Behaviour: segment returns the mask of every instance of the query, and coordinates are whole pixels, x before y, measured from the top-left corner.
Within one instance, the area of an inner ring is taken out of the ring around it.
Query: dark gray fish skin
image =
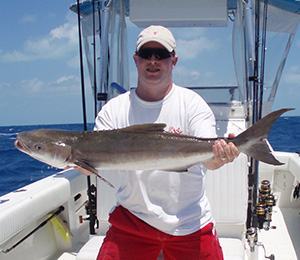
[[[216,139],[204,139],[191,136],[181,135],[164,132],[165,124],[146,124],[144,125],[136,125],[120,129],[94,132],[96,131],[81,132],[77,131],[47,130],[43,129],[32,131],[19,133],[15,142],[16,148],[38,160],[58,168],[79,166],[93,173],[97,174],[99,170],[154,170],[177,171],[185,171],[191,166],[203,162],[208,161],[213,158],[212,146]],[[275,121],[284,113],[293,109],[282,109],[271,113],[260,120],[248,129],[232,139],[222,138],[229,142],[233,142],[241,152],[255,159],[269,164],[278,165],[282,165],[272,154],[267,141],[267,137]]]

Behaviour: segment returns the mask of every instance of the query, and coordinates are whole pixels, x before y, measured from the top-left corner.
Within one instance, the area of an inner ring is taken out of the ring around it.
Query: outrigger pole
[[[84,75],[83,60],[82,43],[81,28],[80,9],[80,5],[79,0],[77,0],[78,16],[78,25],[79,45],[80,67],[81,79],[82,101],[83,116],[84,126],[84,131],[87,131],[87,120],[86,111],[85,92]],[[89,201],[88,205],[89,223],[90,230],[90,234],[96,234],[95,230],[95,226],[97,219],[96,215],[96,211],[94,208],[96,204],[96,190],[92,184],[91,186],[91,177],[87,175],[88,195]],[[94,86],[96,90],[96,81],[94,81],[95,86]],[[93,9],[94,7],[94,0],[93,1]],[[97,107],[96,103],[95,102],[95,107]],[[95,46],[95,41],[94,44]]]

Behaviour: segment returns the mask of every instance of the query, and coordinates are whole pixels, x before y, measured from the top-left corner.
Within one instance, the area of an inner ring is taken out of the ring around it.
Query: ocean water
[[[62,124],[58,125],[45,125],[23,126],[8,126],[0,127],[0,192],[0,196],[9,192],[13,191],[31,183],[60,171],[34,159],[16,149],[14,145],[14,141],[16,140],[17,133],[24,131],[28,131],[43,128],[48,129],[52,129],[73,130],[80,131],[84,129],[82,124]],[[88,130],[92,129],[94,125],[90,124],[88,126]]]
[[[38,180],[58,172],[59,170],[52,168],[45,164],[34,159],[19,151],[14,147],[14,143],[17,133],[41,128],[71,130],[83,130],[83,126],[80,124],[68,124],[64,125],[46,125],[24,126],[10,126],[0,127],[0,196],[29,184]],[[275,123],[271,131],[268,139],[275,151],[300,152],[300,117],[280,117]],[[92,130],[93,124],[88,124],[88,130]]]

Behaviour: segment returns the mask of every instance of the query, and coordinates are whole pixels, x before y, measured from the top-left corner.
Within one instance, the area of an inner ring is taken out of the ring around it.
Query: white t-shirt
[[[133,214],[150,225],[166,233],[174,235],[186,235],[195,232],[210,222],[214,222],[208,200],[205,194],[204,179],[204,173],[201,164],[189,168],[187,172],[145,171],[120,171],[120,186],[116,195],[118,204],[126,208]],[[188,89],[173,84],[171,91],[164,99],[156,102],[147,102],[141,99],[136,95],[135,90],[129,91],[111,100],[102,108],[97,117],[95,123],[95,130],[103,130],[121,128],[136,124],[153,123],[163,123],[167,124],[166,131],[176,133],[208,138],[212,138],[216,137],[215,126],[215,119],[213,113],[205,101],[196,93]]]

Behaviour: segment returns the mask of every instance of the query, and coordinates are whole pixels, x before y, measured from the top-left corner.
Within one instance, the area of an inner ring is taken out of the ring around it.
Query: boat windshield
[[[186,12],[181,8],[190,8],[184,5],[179,8],[173,8],[171,13],[163,10],[173,5],[159,6],[156,12],[147,12],[155,8],[150,1],[137,1],[131,1],[130,10],[128,1],[115,0],[104,6],[101,1],[87,1],[81,3],[81,18],[88,70],[90,75],[90,82],[99,103],[104,102],[117,95],[124,87],[124,91],[136,86],[137,76],[135,65],[132,56],[135,51],[135,42],[139,33],[143,27],[153,24],[161,24],[171,28],[177,42],[177,52],[179,60],[174,70],[173,79],[176,84],[191,88],[205,98],[208,103],[230,103],[238,101],[249,108],[256,98],[261,100],[264,108],[264,114],[271,111],[274,100],[288,53],[299,22],[299,14],[292,10],[283,8],[285,1],[269,1],[268,6],[261,0],[259,9],[254,6],[254,1],[224,1],[225,5],[211,7],[212,12],[202,13],[206,20],[200,20],[195,11],[185,18]],[[76,5],[72,5],[71,10],[78,12]],[[254,90],[256,87],[259,94],[257,98]],[[159,15],[163,16],[167,20],[161,20]],[[207,5],[214,5],[209,1]],[[115,88],[118,84],[122,88]],[[256,17],[261,17],[258,22]],[[260,16],[256,16],[257,10]],[[253,6],[248,5],[253,2]]]

